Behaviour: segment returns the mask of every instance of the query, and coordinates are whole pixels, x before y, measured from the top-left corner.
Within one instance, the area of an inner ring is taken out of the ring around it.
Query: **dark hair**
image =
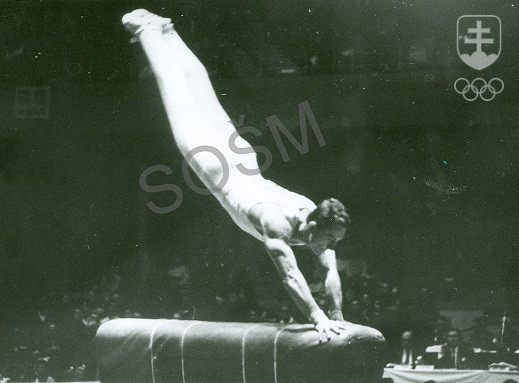
[[[309,214],[307,218],[307,222],[314,221],[317,223],[317,226],[324,227],[328,227],[337,224],[341,225],[346,228],[350,225],[351,221],[349,216],[346,211],[345,206],[341,202],[334,198],[329,198],[324,200]]]

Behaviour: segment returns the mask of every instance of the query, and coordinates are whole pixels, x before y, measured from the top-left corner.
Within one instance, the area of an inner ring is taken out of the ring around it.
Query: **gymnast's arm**
[[[338,321],[344,321],[342,310],[342,304],[343,300],[341,287],[341,283],[337,268],[335,251],[331,249],[326,249],[315,257],[317,271],[324,284],[325,295],[330,319]]]
[[[281,276],[283,284],[298,307],[315,327],[319,334],[319,341],[323,340],[322,336],[325,335],[327,339],[331,339],[331,331],[339,335],[341,327],[329,319],[319,307],[313,297],[306,281],[299,269],[293,251],[286,241],[292,229],[289,222],[284,217],[279,219],[279,215],[264,215],[262,220],[264,243],[267,251]]]
[[[297,305],[298,308],[302,311],[306,318],[310,318],[311,314],[320,310],[312,295],[304,277],[298,268],[296,260],[293,251],[285,240],[277,238],[264,238],[265,246],[277,269],[282,279],[283,284]]]

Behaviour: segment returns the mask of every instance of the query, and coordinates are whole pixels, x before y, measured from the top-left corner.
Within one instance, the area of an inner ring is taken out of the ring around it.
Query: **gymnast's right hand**
[[[332,336],[332,332],[339,335],[341,330],[346,329],[345,324],[337,321],[330,320],[325,314],[322,310],[313,312],[310,316],[310,320],[314,325],[315,329],[318,333],[319,338],[319,343],[330,340]]]

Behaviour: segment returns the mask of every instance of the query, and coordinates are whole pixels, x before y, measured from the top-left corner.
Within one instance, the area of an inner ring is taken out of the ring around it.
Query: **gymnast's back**
[[[308,214],[316,208],[316,205],[309,199],[299,194],[290,191],[263,177],[251,177],[250,182],[237,184],[227,189],[225,193],[217,194],[215,196],[240,228],[261,241],[263,241],[263,233],[259,222],[261,213],[267,209],[279,212],[279,219],[286,219],[291,225],[293,229],[297,230],[299,224],[305,221]]]

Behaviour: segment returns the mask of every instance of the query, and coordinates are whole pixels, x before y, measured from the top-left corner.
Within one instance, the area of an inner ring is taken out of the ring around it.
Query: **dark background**
[[[366,259],[371,274],[400,286],[427,286],[435,291],[443,301],[501,310],[506,301],[514,306],[518,290],[518,182],[519,138],[517,90],[518,52],[518,5],[511,1],[286,1],[241,1],[1,1],[0,10],[0,304],[16,316],[37,301],[57,297],[61,292],[94,284],[105,269],[116,266],[129,275],[137,299],[144,299],[156,272],[186,263],[200,294],[223,289],[239,274],[257,294],[268,295],[281,288],[261,243],[237,229],[215,200],[190,191],[180,173],[181,158],[174,147],[158,92],[139,46],[131,43],[119,20],[124,13],[140,6],[172,18],[178,31],[207,67],[222,104],[234,120],[245,114],[245,124],[262,129],[261,137],[247,137],[251,143],[270,147],[275,159],[265,176],[316,201],[334,195],[346,204],[354,223],[350,234],[337,248],[338,258]],[[456,19],[463,14],[495,14],[503,22],[502,55],[495,64],[479,73],[463,64],[456,54]],[[298,104],[308,100],[326,141],[322,148],[311,134],[309,153],[301,155],[285,140],[291,159],[284,163],[264,120],[274,114],[299,138]],[[169,165],[174,174],[150,176],[150,184],[174,183],[182,188],[185,197],[180,209],[162,216],[151,212],[145,204],[151,200],[162,207],[174,202],[174,193],[148,194],[138,186],[142,170],[157,164]],[[491,102],[467,102],[452,87],[458,77],[501,77],[506,89]],[[17,88],[21,86],[48,86],[50,90],[49,118],[18,118],[15,113]]]

